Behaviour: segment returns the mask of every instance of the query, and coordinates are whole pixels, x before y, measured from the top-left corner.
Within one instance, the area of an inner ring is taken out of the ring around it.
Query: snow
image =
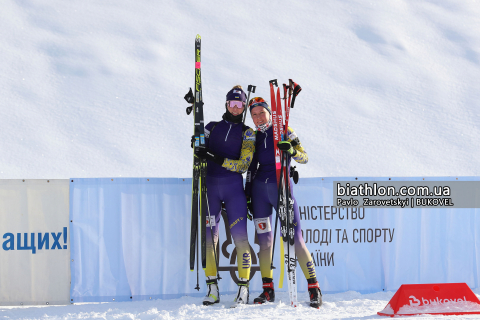
[[[192,117],[185,114],[184,95],[194,83],[194,40],[197,33],[202,36],[202,74],[206,121],[219,120],[224,110],[225,93],[234,85],[257,85],[255,96],[268,97],[268,80],[277,78],[281,84],[291,78],[303,87],[291,115],[291,123],[309,154],[309,164],[298,168],[302,177],[379,176],[480,176],[480,112],[477,106],[480,99],[480,33],[480,8],[478,1],[426,0],[363,1],[353,0],[322,2],[311,0],[257,2],[249,0],[238,3],[213,1],[83,0],[18,1],[4,0],[0,12],[0,34],[2,46],[0,53],[0,86],[3,92],[0,107],[0,179],[54,179],[76,177],[190,177]],[[286,306],[287,295],[281,292],[276,303],[263,306],[249,305],[243,308],[228,309],[234,295],[223,296],[219,306],[203,307],[198,298],[41,307],[0,307],[0,319],[154,318],[165,319],[256,319],[338,319],[379,318],[376,313],[385,307],[394,292],[365,294],[347,292],[324,295],[324,307],[315,311],[304,304],[297,308]],[[455,318],[468,319],[479,316],[461,316]],[[431,319],[435,316],[416,316]]]
[[[358,319],[389,319],[389,317],[377,316],[377,312],[382,310],[393,296],[394,292],[382,292],[371,294],[363,294],[351,291],[337,294],[327,294],[323,295],[324,305],[319,309],[310,308],[306,302],[307,292],[299,292],[300,305],[296,308],[288,306],[288,292],[279,293],[276,297],[276,302],[263,305],[257,305],[251,304],[233,309],[229,308],[235,296],[234,294],[226,295],[221,295],[221,301],[218,305],[206,306],[201,305],[201,298],[187,297],[169,300],[78,304],[66,306],[16,307],[0,307],[0,319],[63,319],[61,320],[92,318],[101,319],[221,319],[225,320],[234,319]],[[432,315],[420,315],[413,318],[418,319],[442,319],[446,318],[463,319],[478,319],[479,315],[446,316]],[[252,301],[260,292],[254,291],[249,294]],[[475,291],[479,297],[479,291]]]
[[[309,154],[309,164],[299,168],[301,177],[374,176],[480,176],[480,161],[478,143],[480,116],[477,106],[480,99],[480,34],[480,7],[477,1],[428,0],[402,0],[369,2],[352,0],[324,2],[307,0],[260,3],[250,0],[237,4],[214,1],[174,1],[78,0],[22,1],[4,0],[0,14],[2,46],[0,72],[1,102],[0,179],[43,179],[83,177],[189,177],[191,173],[190,137],[192,133],[192,117],[185,114],[186,102],[182,99],[194,82],[194,41],[196,34],[202,35],[202,73],[206,121],[218,121],[224,111],[225,94],[234,85],[257,85],[256,95],[269,99],[268,80],[277,78],[280,84],[291,78],[303,87],[291,116],[291,123]]]

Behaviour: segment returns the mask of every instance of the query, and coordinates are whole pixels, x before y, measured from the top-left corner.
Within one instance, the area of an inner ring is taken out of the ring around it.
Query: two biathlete
[[[257,132],[243,124],[242,119],[245,110],[246,96],[241,87],[237,86],[227,93],[226,110],[222,121],[209,123],[205,128],[206,148],[197,153],[199,157],[207,159],[207,195],[210,212],[215,222],[212,226],[215,244],[211,243],[210,228],[207,227],[207,267],[205,271],[208,289],[207,294],[203,301],[205,305],[218,303],[220,299],[216,276],[217,272],[213,247],[218,240],[218,228],[222,202],[225,203],[226,211],[237,253],[239,288],[232,306],[248,303],[251,253],[247,233],[247,198],[251,199],[253,215],[260,247],[259,256],[263,287],[263,291],[260,296],[254,299],[254,303],[274,302],[275,296],[271,263],[273,242],[272,223],[272,209],[277,210],[278,193],[274,152],[273,130],[270,107],[264,99],[259,97],[251,99],[249,103],[249,110]],[[311,307],[319,308],[322,304],[322,294],[317,280],[313,261],[302,236],[298,205],[295,200],[292,187],[291,192],[294,203],[295,249],[299,264],[307,280]],[[308,162],[308,156],[293,129],[289,127],[287,131],[288,140],[279,142],[278,147],[289,154],[296,162],[304,164]],[[247,181],[244,192],[242,175],[248,168]]]

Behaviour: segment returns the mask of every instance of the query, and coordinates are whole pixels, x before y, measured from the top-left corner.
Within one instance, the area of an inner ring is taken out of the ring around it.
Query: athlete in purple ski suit
[[[274,147],[273,130],[270,107],[263,98],[257,97],[250,100],[249,107],[252,118],[257,128],[254,157],[247,173],[247,182],[245,190],[247,197],[251,197],[252,210],[260,247],[259,257],[264,291],[260,296],[254,299],[254,303],[264,303],[268,301],[273,302],[275,298],[273,280],[273,272],[271,264],[273,240],[272,225],[272,208],[277,209],[278,190],[276,176],[276,166],[274,154]],[[321,293],[316,276],[314,263],[302,236],[298,205],[293,194],[293,183],[290,179],[291,197],[294,202],[295,249],[299,264],[308,282],[311,307],[319,308],[322,304]],[[282,151],[287,152],[296,162],[304,164],[308,162],[308,157],[306,152],[292,128],[288,127],[287,137],[288,141],[279,142],[278,146]]]
[[[250,247],[247,234],[247,205],[243,185],[242,173],[246,172],[252,160],[255,141],[255,132],[250,128],[244,125],[242,119],[246,101],[246,96],[240,85],[235,87],[227,93],[226,111],[222,121],[208,123],[205,128],[206,149],[196,155],[207,160],[207,176],[206,180],[208,204],[215,244],[212,244],[209,216],[207,212],[207,231],[206,235],[207,261],[205,272],[207,278],[208,292],[203,301],[204,306],[220,302],[216,275],[217,271],[215,257],[219,252],[214,252],[218,239],[222,202],[224,202],[232,237],[236,246],[239,284],[238,293],[232,306],[248,303],[248,287],[250,275],[251,259]]]

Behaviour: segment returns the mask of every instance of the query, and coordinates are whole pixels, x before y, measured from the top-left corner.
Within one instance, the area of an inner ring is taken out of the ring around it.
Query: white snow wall
[[[191,191],[191,179],[165,178],[125,178],[75,179],[68,180],[0,180],[0,234],[2,242],[0,249],[0,304],[36,304],[93,301],[123,301],[162,298],[173,298],[185,295],[204,295],[204,270],[200,271],[200,292],[195,291],[196,273],[189,271],[188,263]],[[364,211],[340,210],[333,205],[332,182],[338,180],[352,180],[356,178],[303,178],[295,188],[295,194],[300,207],[304,237],[315,262],[317,276],[324,292],[335,292],[351,290],[366,292],[394,290],[405,283],[465,282],[472,288],[479,287],[480,223],[477,209],[368,209]],[[227,223],[222,222],[220,229],[220,290],[225,293],[236,291],[234,282],[236,265],[233,244],[225,232]],[[257,256],[252,258],[252,291],[261,290],[261,281]],[[255,242],[254,224],[249,222],[249,239],[254,252],[260,249]],[[279,258],[277,241],[275,259],[274,283],[278,286]],[[306,291],[306,284],[298,267],[299,291]],[[460,177],[461,181],[478,181],[479,177]],[[456,178],[436,178],[425,178],[425,180],[448,181]],[[421,180],[422,178],[390,178],[394,180]],[[387,178],[360,178],[365,181],[382,180]],[[32,233],[35,244],[35,254],[32,248]],[[49,245],[44,241],[47,234]]]
[[[70,250],[68,213],[69,209],[69,183],[67,179],[61,180],[0,180],[0,237],[1,242],[0,251],[0,305],[65,304],[69,303],[70,297],[69,291],[70,285]]]

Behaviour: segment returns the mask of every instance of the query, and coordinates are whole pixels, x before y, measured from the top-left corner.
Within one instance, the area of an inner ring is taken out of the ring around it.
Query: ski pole
[[[272,250],[271,269],[276,269],[273,265],[273,261],[275,249],[276,234],[277,226],[278,219],[282,219],[279,215],[280,206],[283,194],[283,187],[282,182],[283,174],[283,159],[284,155],[282,151],[282,158],[281,165],[282,163],[280,178],[278,186],[277,208],[276,213],[276,217],[274,235],[273,245]],[[280,226],[280,231],[282,234],[282,226]],[[283,213],[281,212],[280,212],[281,215]]]
[[[296,96],[299,94],[302,89],[301,86],[294,82],[293,81],[292,79],[289,79],[290,88],[293,89],[293,98],[291,104],[291,108],[295,107],[294,106]]]
[[[289,182],[290,184],[289,178],[287,173],[289,160],[289,155],[285,153],[284,160],[284,165],[283,167],[285,171],[281,173],[285,175],[285,206],[287,218],[286,221],[288,238],[287,254],[288,262],[287,271],[291,273],[290,258],[290,245],[292,234],[290,234],[291,223],[290,218],[290,205]]]
[[[279,216],[278,217],[278,212],[276,212],[275,221],[274,235],[272,251],[271,266],[272,271],[275,268],[273,264],[274,252],[276,237],[276,233],[277,227]],[[277,207],[278,209],[278,206]]]
[[[218,280],[222,279],[219,274],[219,260],[218,262],[216,251],[213,232],[212,223],[208,200],[208,196],[207,198],[206,196],[207,208],[209,219],[209,224],[211,233],[213,252],[214,250],[214,255],[217,273],[217,278]]]
[[[195,243],[197,255],[196,257],[197,273],[197,283],[195,288],[198,292],[200,290],[199,283],[199,253],[198,236],[198,227],[197,229],[196,238]]]
[[[248,85],[248,93],[246,105],[244,110],[243,123],[244,125],[246,118],[247,111],[250,95],[251,92],[255,93],[256,86],[250,85]]]

